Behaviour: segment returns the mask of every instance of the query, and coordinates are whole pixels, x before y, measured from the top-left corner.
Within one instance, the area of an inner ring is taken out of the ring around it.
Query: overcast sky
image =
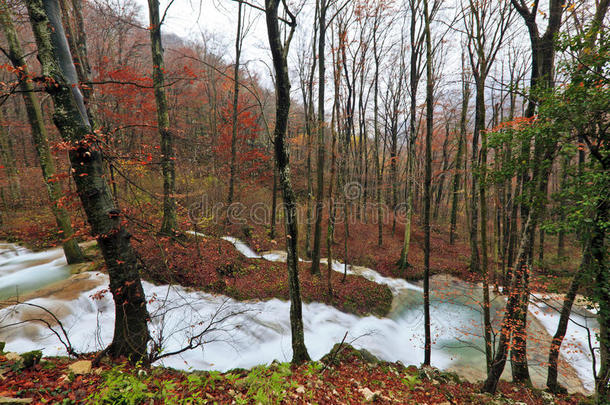
[[[208,44],[217,54],[222,55],[227,63],[232,63],[235,59],[234,43],[236,34],[238,3],[232,0],[174,0],[169,9],[162,30],[167,33],[173,33],[183,38],[199,41],[205,36],[209,42]],[[267,36],[263,12],[245,6],[245,20],[250,27],[245,39],[240,63],[247,63],[250,70],[258,73],[266,84],[271,84],[269,77],[270,56],[268,49]],[[148,21],[148,15],[147,0],[136,0],[142,7],[142,21]],[[169,0],[160,0],[161,10],[165,10],[170,2]]]

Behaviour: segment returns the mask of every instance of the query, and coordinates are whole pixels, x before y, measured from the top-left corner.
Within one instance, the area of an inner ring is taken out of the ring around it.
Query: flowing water
[[[152,318],[151,333],[154,338],[163,340],[165,353],[177,350],[190,338],[207,328],[214,330],[204,335],[205,345],[201,348],[165,358],[159,363],[179,369],[216,369],[222,371],[238,367],[247,368],[273,360],[288,361],[291,357],[289,302],[278,300],[238,302],[227,297],[200,292],[178,286],[156,285],[143,282]],[[39,322],[25,322],[31,319],[43,319],[55,323],[39,306],[48,309],[58,316],[67,332],[72,346],[79,352],[99,350],[112,341],[114,308],[111,296],[106,291],[109,277],[101,273],[89,272],[72,276],[60,249],[34,253],[15,245],[0,243],[0,299],[29,291],[38,290],[25,296],[26,304],[6,306],[0,310],[0,341],[7,341],[7,350],[22,352],[41,348],[46,355],[66,354],[65,347],[49,329]],[[360,348],[365,348],[381,359],[419,365],[423,358],[423,292],[420,285],[403,280],[385,277],[370,269],[333,262],[333,270],[359,275],[389,287],[394,296],[391,314],[386,318],[354,316],[320,303],[303,304],[303,313],[306,345],[312,358],[319,359],[347,334],[346,341]],[[481,335],[482,314],[479,302],[482,294],[480,286],[449,277],[437,276],[431,280],[432,356],[432,364],[442,369],[450,369],[474,379],[484,378],[483,341]],[[562,378],[572,391],[591,390],[592,384],[591,359],[587,352],[574,349],[586,346],[586,332],[571,322],[562,354],[576,369]],[[542,303],[531,313],[538,322],[530,322],[530,336],[545,336],[540,343],[540,357],[545,355],[559,316]],[[238,239],[225,236],[244,256],[276,261],[285,261],[285,252],[269,252],[259,255]],[[532,367],[534,380],[539,384],[544,381],[544,367]],[[496,297],[493,304],[494,312],[504,305],[503,297]],[[536,342],[528,347],[536,355]],[[581,316],[578,321],[595,325]]]
[[[0,300],[4,300],[10,297],[14,297],[34,290],[60,280],[66,279],[70,274],[70,266],[67,265],[62,248],[53,249],[35,253],[17,245],[0,243]]]

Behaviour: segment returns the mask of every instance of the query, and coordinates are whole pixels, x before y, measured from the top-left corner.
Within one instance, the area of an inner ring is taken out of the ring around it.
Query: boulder
[[[366,402],[373,402],[378,395],[379,397],[380,391],[376,391],[374,392],[370,390],[371,389],[364,387],[366,388],[359,389],[359,391],[363,396]]]
[[[76,375],[88,374],[91,372],[92,368],[92,362],[89,360],[81,360],[83,361],[78,361],[74,363],[73,363],[68,367],[70,371]]]
[[[13,352],[9,352],[5,354],[6,359],[9,361],[16,361],[14,362],[22,361],[22,358],[20,354]]]

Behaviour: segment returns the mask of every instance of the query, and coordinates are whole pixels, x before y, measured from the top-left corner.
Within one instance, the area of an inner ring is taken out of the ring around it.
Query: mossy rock
[[[22,359],[22,363],[25,368],[30,368],[39,363],[42,357],[42,352],[39,350],[35,350],[30,352],[22,353],[21,355]]]
[[[343,343],[336,343],[329,353],[323,356],[320,360],[322,363],[337,365],[353,356],[365,363],[374,364],[379,364],[380,360],[366,349],[356,349],[349,344]]]
[[[432,380],[437,381],[444,384],[449,383],[453,383],[458,384],[462,382],[459,377],[456,373],[447,371],[441,371],[434,367],[424,366],[419,369],[419,375],[420,379],[424,380]]]

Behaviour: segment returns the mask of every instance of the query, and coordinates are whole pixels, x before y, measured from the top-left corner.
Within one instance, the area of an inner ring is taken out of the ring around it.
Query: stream
[[[97,271],[71,275],[73,268],[67,265],[61,249],[33,252],[14,244],[0,243],[0,301],[19,295],[20,304],[4,301],[0,311],[0,341],[7,341],[6,350],[19,352],[40,349],[48,356],[66,354],[65,346],[42,322],[27,322],[32,319],[44,319],[57,327],[56,322],[37,306],[43,307],[55,314],[67,331],[71,345],[79,352],[99,351],[112,341],[114,310],[111,294],[107,292],[108,276]],[[204,335],[205,343],[202,347],[159,360],[160,365],[187,370],[197,369],[225,371],[234,368],[248,368],[274,360],[287,361],[291,359],[289,303],[278,299],[239,302],[224,296],[210,294],[179,286],[156,285],[143,281],[151,319],[150,329],[153,339],[162,341],[165,352],[177,351],[188,339],[207,328],[214,329]],[[380,359],[418,365],[423,361],[423,291],[420,284],[382,276],[370,268],[348,265],[346,271],[388,286],[394,295],[391,313],[385,319],[372,316],[361,317],[343,312],[322,303],[303,303],[303,318],[306,344],[311,358],[319,359],[347,334],[345,341],[359,348],[365,348]],[[436,276],[431,279],[432,365],[442,369],[454,371],[471,380],[485,379],[482,331],[481,287],[449,276]],[[560,381],[572,392],[591,392],[594,387],[586,325],[594,331],[597,326],[591,314],[585,311],[576,311],[563,344]],[[530,305],[528,348],[533,381],[536,386],[543,386],[546,379],[546,368],[539,365],[546,360],[551,336],[555,331],[559,316],[551,307],[541,302]],[[285,252],[267,252],[259,255],[237,238],[226,237],[244,256],[275,261],[285,261]],[[492,314],[504,307],[504,297],[494,297]],[[344,272],[344,264],[333,260],[333,270]],[[510,365],[507,364],[504,378],[510,378]],[[501,318],[497,314],[494,319],[496,326]]]

